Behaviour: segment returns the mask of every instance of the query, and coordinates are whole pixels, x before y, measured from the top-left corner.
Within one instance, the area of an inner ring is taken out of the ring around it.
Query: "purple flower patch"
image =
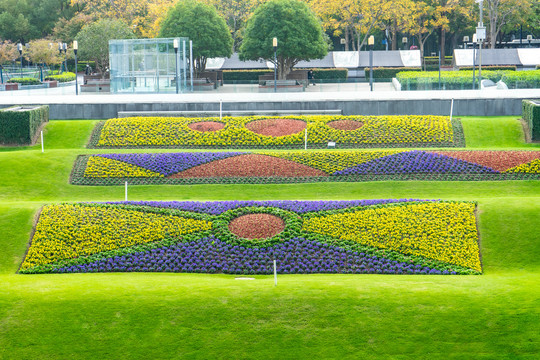
[[[277,245],[265,248],[250,248],[228,244],[212,236],[195,242],[179,243],[173,246],[154,249],[147,251],[112,257],[89,263],[54,269],[55,273],[120,272],[178,272],[201,273],[252,274],[273,274],[273,259],[277,261],[277,270],[280,274],[311,273],[398,274],[450,274],[455,272],[442,271],[423,266],[380,258],[301,238],[291,239]]]
[[[464,174],[498,174],[499,172],[489,168],[462,160],[442,155],[420,151],[411,151],[391,155],[380,158],[345,169],[333,173],[334,176],[344,175],[367,174],[385,175],[386,174],[415,174],[419,173],[436,174],[445,174],[449,173]]]
[[[160,153],[120,154],[105,154],[93,155],[131,164],[168,176],[185,170],[193,167],[214,161],[244,154],[243,152],[189,152],[184,153]]]

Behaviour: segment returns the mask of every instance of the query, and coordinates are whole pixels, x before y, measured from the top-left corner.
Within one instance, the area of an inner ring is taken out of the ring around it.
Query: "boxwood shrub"
[[[28,145],[32,143],[42,123],[48,122],[49,118],[49,108],[46,104],[41,106],[33,106],[24,111],[17,111],[22,107],[16,106],[0,110],[0,144],[5,145]]]
[[[415,72],[408,71],[404,72],[401,72],[396,75],[397,80],[401,83],[402,90],[425,90],[438,89],[439,73],[438,71],[428,72]],[[441,89],[454,90],[472,89],[472,71],[445,71],[441,73]],[[487,70],[482,72],[482,78],[491,80],[496,82],[502,79],[508,73],[515,73],[510,71],[493,71]]]
[[[260,75],[271,75],[273,74],[272,70],[257,69],[253,70],[223,70],[223,78],[224,82],[243,81],[258,81]],[[347,79],[348,75],[348,70],[343,68],[337,68],[335,69],[313,69],[313,73],[315,80],[343,80]],[[300,68],[295,70],[301,70]]]
[[[57,74],[49,75],[46,77],[45,76],[45,80],[55,80],[59,82],[65,82],[74,81],[75,79],[75,73],[69,72],[65,72],[61,74]]]
[[[421,68],[399,67],[373,67],[373,79],[391,79],[395,77],[397,73],[405,71],[410,71],[412,72],[421,71]],[[365,74],[365,78],[369,80],[370,74],[370,67],[364,68]]]
[[[494,66],[482,66],[482,70],[501,70],[516,71],[518,67],[511,65],[498,66],[492,65]],[[467,66],[463,67],[459,67],[459,71],[467,70],[470,71],[474,70],[472,66]],[[478,63],[475,67],[475,70],[478,71]]]
[[[7,81],[9,83],[18,83],[22,85],[36,85],[41,84],[40,80],[35,78],[27,77],[23,77],[21,78],[12,78]]]
[[[534,102],[530,100],[522,100],[522,116],[524,120],[528,126],[528,130],[531,140],[536,141],[540,141],[540,103]]]

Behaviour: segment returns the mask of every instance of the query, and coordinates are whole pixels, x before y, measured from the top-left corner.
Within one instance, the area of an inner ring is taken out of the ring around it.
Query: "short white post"
[[[277,269],[276,260],[273,260],[274,274],[274,281],[276,287],[277,285]]]
[[[220,100],[220,106],[219,110],[220,120],[222,120],[222,109],[223,107],[222,108],[223,103],[221,98]]]
[[[40,134],[41,138],[41,152],[44,153],[44,147],[43,136],[43,132],[42,130]]]
[[[304,138],[305,142],[305,150],[307,150],[307,127],[305,130],[305,140]]]
[[[125,201],[128,201],[128,183],[126,180],[125,185]]]
[[[450,121],[452,121],[453,111],[454,101],[453,97],[451,101],[450,117]]]

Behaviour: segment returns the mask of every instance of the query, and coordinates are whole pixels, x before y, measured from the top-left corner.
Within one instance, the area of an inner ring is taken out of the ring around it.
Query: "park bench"
[[[83,85],[80,85],[81,92],[110,92],[110,80],[106,79],[87,79]]]

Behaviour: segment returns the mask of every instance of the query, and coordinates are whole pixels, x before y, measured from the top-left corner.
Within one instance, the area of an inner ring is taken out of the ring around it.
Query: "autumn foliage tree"
[[[287,75],[300,60],[321,59],[327,54],[327,45],[324,40],[322,27],[319,21],[307,4],[297,0],[272,0],[258,7],[252,17],[248,20],[242,44],[240,48],[240,60],[255,60],[264,59],[275,64],[274,60],[273,41],[274,36],[278,39],[277,58],[277,71],[279,79],[285,79]]]

